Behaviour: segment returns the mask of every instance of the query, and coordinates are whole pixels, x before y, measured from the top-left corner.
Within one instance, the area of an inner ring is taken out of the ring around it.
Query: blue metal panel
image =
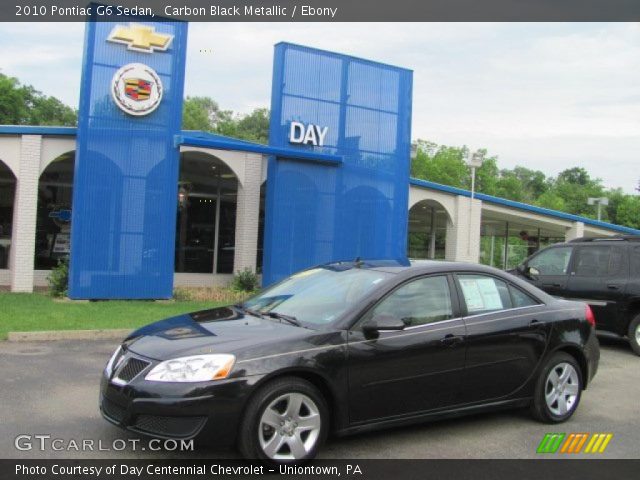
[[[269,159],[266,206],[263,284],[268,285],[297,270],[322,262],[363,258],[388,258],[406,262],[412,75],[409,70],[297,45],[282,43],[275,46],[270,129],[270,147],[299,150],[301,157],[308,152],[342,156],[343,162],[334,169],[321,164],[297,162],[275,156]],[[292,121],[328,128],[324,145],[292,145],[288,139]]]
[[[155,27],[156,32],[175,36],[168,50],[149,53],[131,50],[125,45],[106,41],[115,25],[128,26],[127,22],[87,22],[82,79],[74,183],[70,285],[69,294],[71,298],[171,298],[173,281],[179,152],[173,143],[174,135],[180,133],[187,33],[187,24],[180,22],[135,22]],[[112,97],[112,79],[118,68],[131,63],[141,63],[155,70],[163,83],[163,97],[158,109],[145,116],[132,116],[119,109]]]

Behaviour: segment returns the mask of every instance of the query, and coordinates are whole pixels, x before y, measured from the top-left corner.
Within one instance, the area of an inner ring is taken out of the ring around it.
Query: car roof
[[[565,242],[565,244],[587,244],[616,242],[640,242],[640,236],[636,235],[615,235],[617,236],[599,237],[582,237],[571,240],[569,242]]]
[[[369,260],[362,260],[358,259],[354,261],[342,262],[334,262],[322,265],[321,267],[337,270],[346,270],[356,268],[380,271],[394,274],[398,274],[410,271],[413,273],[421,273],[457,271],[474,271],[492,273],[498,272],[505,273],[495,268],[475,263],[461,262],[456,262],[437,260],[418,260],[414,259],[407,261],[375,259]]]

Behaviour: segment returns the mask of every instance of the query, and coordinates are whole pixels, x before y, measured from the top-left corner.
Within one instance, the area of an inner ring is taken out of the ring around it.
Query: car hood
[[[258,317],[245,313],[236,307],[222,307],[214,309],[196,312],[170,318],[150,324],[135,331],[123,343],[129,351],[148,358],[159,360],[209,353],[231,353],[241,357],[243,353],[257,349],[264,350],[265,346],[312,335],[314,331],[270,319]]]

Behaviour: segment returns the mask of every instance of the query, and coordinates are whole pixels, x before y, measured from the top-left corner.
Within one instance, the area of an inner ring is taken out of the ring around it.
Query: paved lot
[[[624,342],[601,338],[602,354],[599,372],[590,388],[585,392],[579,409],[569,423],[555,427],[537,423],[523,410],[477,416],[330,440],[321,451],[322,458],[533,458],[539,441],[546,432],[611,432],[615,435],[604,457],[611,458],[640,458],[640,358],[635,356]],[[235,452],[202,449],[187,453],[136,451],[97,451],[80,453],[73,451],[17,451],[14,446],[15,436],[22,434],[49,434],[53,438],[101,441],[103,446],[110,447],[115,439],[139,438],[108,424],[102,419],[97,409],[98,383],[102,368],[116,346],[115,342],[80,342],[0,343],[0,458],[146,458],[151,457],[174,458],[235,458]]]

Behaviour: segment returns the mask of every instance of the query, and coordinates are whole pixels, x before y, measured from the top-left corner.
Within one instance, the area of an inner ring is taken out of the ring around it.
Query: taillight
[[[595,328],[596,324],[595,319],[595,317],[592,310],[589,305],[585,305],[585,316],[586,320],[589,324]]]

